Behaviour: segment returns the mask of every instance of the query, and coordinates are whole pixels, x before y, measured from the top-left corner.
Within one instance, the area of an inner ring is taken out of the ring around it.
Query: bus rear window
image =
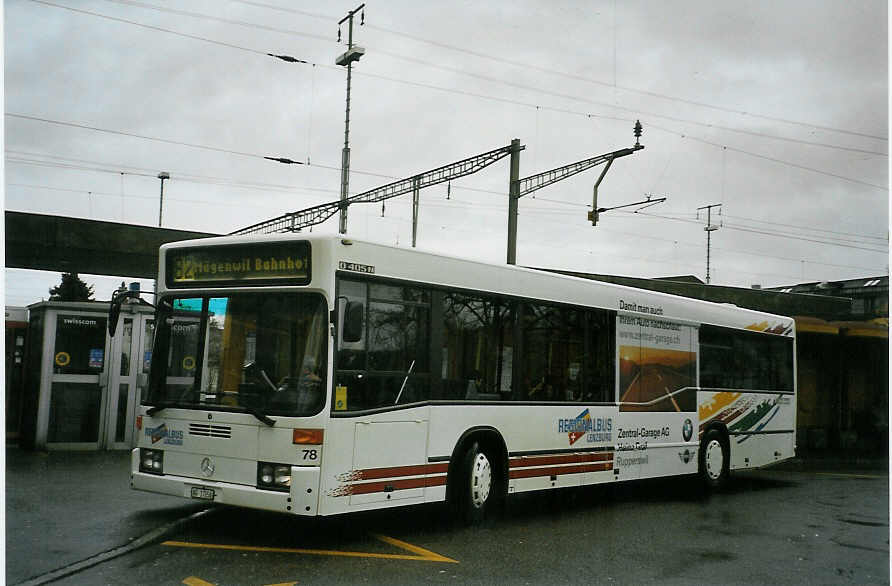
[[[704,325],[700,331],[700,387],[707,388],[775,391],[793,392],[794,388],[793,373],[793,342],[792,338]]]

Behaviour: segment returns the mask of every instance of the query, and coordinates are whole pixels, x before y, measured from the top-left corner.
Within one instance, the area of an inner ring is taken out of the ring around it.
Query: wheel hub
[[[712,480],[717,480],[722,476],[724,465],[724,455],[721,443],[717,440],[713,439],[706,445],[705,452],[705,464],[707,476]]]
[[[473,461],[470,477],[471,502],[475,508],[479,509],[485,504],[489,496],[492,484],[492,472],[491,465],[486,455],[482,453],[478,453]]]

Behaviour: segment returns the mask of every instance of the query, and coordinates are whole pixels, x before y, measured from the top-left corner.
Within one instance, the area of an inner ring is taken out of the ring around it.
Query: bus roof
[[[446,255],[441,252],[391,246],[339,235],[323,234],[279,233],[270,235],[228,236],[184,241],[166,244],[161,247],[162,266],[165,251],[172,248],[229,245],[267,242],[309,241],[316,252],[326,251],[336,268],[344,274],[355,273],[359,276],[372,273],[377,277],[409,282],[415,281],[438,286],[575,305],[598,307],[644,318],[672,320],[750,330],[791,337],[795,335],[793,318],[738,307],[621,285],[514,266],[488,263],[478,260]]]

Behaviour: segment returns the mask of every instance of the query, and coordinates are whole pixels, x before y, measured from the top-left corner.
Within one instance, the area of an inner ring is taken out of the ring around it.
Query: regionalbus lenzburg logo
[[[595,443],[612,441],[612,418],[606,417],[598,417],[592,418],[588,408],[586,409],[576,417],[571,419],[564,418],[558,420],[558,433],[568,433],[569,445],[575,444],[578,440],[584,436],[586,437],[586,443]]]

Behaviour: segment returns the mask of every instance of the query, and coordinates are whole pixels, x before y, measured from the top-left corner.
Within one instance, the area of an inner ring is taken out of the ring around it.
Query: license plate
[[[191,487],[191,498],[206,500],[213,500],[215,496],[215,490],[211,488],[197,487]]]

